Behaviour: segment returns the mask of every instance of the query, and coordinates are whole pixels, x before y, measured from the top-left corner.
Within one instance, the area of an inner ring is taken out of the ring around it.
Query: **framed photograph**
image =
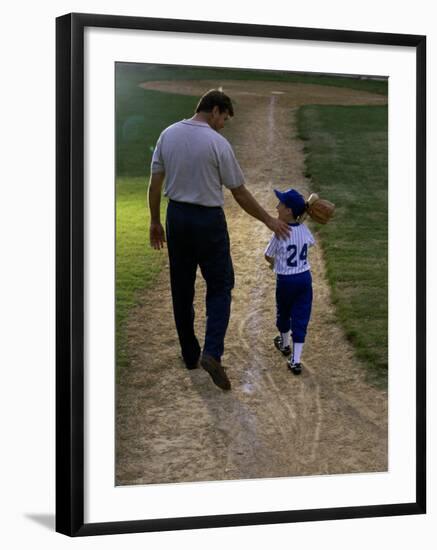
[[[57,215],[56,530],[69,536],[79,536],[418,514],[426,512],[426,326],[426,207],[426,40],[424,36],[70,13],[56,20]]]

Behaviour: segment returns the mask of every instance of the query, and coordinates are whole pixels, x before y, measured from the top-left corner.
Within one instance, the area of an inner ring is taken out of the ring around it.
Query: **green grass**
[[[117,203],[116,222],[116,329],[117,351],[117,367],[121,368],[128,363],[126,330],[124,325],[129,311],[132,307],[138,304],[139,291],[152,286],[158,275],[167,256],[166,250],[156,251],[149,246],[149,211],[146,205],[146,195],[147,183],[145,178],[118,178],[116,184],[116,199]],[[162,210],[160,219],[164,220],[164,214]]]
[[[289,82],[344,87],[367,91],[387,95],[388,91],[388,80],[372,80],[350,77],[342,77],[325,74],[265,70],[204,67],[124,63],[117,63],[117,77],[118,86],[122,86],[128,82],[137,84],[141,82],[161,80],[235,80]]]
[[[305,142],[307,176],[312,179],[312,190],[336,204],[335,218],[325,226],[317,226],[324,251],[328,276],[338,317],[344,328],[347,336],[355,347],[358,358],[365,363],[373,380],[382,385],[386,385],[388,365],[388,242],[387,107],[305,106],[298,111],[298,128],[300,136]]]
[[[117,176],[144,176],[149,174],[151,160],[154,147],[161,131],[171,124],[183,118],[190,118],[195,108],[197,99],[189,96],[177,96],[173,94],[151,91],[142,89],[137,86],[133,86],[129,93],[118,95],[116,117],[117,139]]]
[[[161,130],[175,121],[192,116],[199,98],[145,90],[139,87],[140,82],[159,80],[175,80],[188,79],[192,80],[207,79],[219,82],[230,79],[249,81],[248,88],[250,90],[250,81],[262,81],[291,82],[353,88],[387,95],[387,81],[376,81],[307,74],[302,74],[272,71],[260,71],[236,69],[203,68],[124,63],[116,63],[116,142],[117,176],[142,176],[148,172],[153,148]]]

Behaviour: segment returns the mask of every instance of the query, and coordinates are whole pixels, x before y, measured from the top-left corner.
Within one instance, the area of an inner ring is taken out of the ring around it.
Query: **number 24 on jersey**
[[[287,252],[291,252],[291,255],[287,257],[286,263],[290,267],[297,267],[298,263],[297,256],[302,262],[306,263],[308,252],[308,246],[305,242],[298,256],[298,250],[297,245],[293,244],[287,246]]]

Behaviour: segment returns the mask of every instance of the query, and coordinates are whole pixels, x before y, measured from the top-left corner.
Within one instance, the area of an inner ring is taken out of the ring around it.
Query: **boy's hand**
[[[265,258],[269,265],[269,267],[273,272],[275,261],[276,260],[272,257],[270,257],[266,255],[265,254]]]

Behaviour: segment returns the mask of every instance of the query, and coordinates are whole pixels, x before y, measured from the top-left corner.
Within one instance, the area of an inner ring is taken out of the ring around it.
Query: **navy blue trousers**
[[[276,297],[277,315],[277,321],[276,326],[281,333],[287,333],[291,328],[292,332],[293,343],[304,343],[308,325],[311,316],[312,300],[313,296],[311,271],[307,270],[305,272],[293,275],[277,275]]]
[[[170,273],[174,318],[184,361],[188,364],[193,364],[198,360],[201,350],[194,329],[195,312],[193,305],[197,267],[199,266],[207,287],[206,296],[206,326],[203,352],[219,360],[224,353],[224,340],[229,321],[231,306],[231,292],[234,285],[234,272],[230,252],[229,238],[225,216],[222,207],[206,207],[198,205],[169,201],[167,210],[166,229],[167,245],[170,263]]]

